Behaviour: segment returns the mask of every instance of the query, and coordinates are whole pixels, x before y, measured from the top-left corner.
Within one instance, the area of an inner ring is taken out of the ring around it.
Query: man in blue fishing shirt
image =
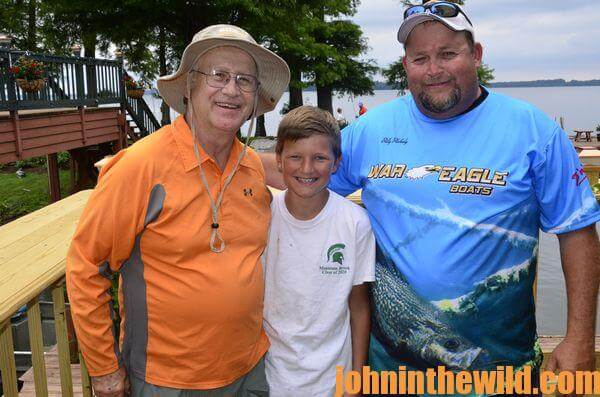
[[[568,300],[568,319],[565,339],[554,349],[547,370],[592,370],[594,366],[594,341],[600,250],[595,224],[600,218],[600,209],[574,148],[561,128],[534,106],[491,91],[480,85],[476,74],[482,58],[482,45],[475,41],[474,27],[462,8],[450,2],[430,2],[407,8],[397,38],[405,47],[404,61],[410,94],[372,109],[342,132],[342,162],[331,180],[330,189],[345,195],[362,188],[362,201],[368,211],[377,242],[376,282],[371,290],[374,308],[370,356],[371,370],[398,370],[398,366],[420,370],[442,365],[451,370],[484,370],[503,366],[540,368],[542,356],[537,337],[533,288],[536,273],[539,230],[558,235]],[[262,159],[268,171],[274,171],[267,158]],[[275,172],[267,179],[276,184]]]

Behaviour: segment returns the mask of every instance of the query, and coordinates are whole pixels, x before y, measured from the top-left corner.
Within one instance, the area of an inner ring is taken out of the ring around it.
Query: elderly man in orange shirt
[[[67,286],[78,339],[98,397],[133,395],[187,396],[268,395],[263,359],[269,344],[262,327],[263,278],[260,257],[266,244],[270,213],[270,195],[264,183],[264,171],[257,155],[236,139],[236,133],[247,119],[251,119],[249,133],[257,116],[273,109],[289,82],[289,69],[281,58],[257,44],[247,32],[235,26],[215,25],[198,32],[184,51],[177,73],[159,78],[158,88],[165,101],[181,115],[174,122],[117,154],[102,170],[98,183],[81,218],[67,257]],[[114,272],[120,272],[122,322],[119,342],[112,328],[113,313],[109,294],[110,280]]]

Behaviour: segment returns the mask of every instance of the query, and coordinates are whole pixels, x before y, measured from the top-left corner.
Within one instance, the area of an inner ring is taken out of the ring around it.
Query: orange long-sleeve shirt
[[[210,389],[226,385],[248,372],[266,352],[269,343],[262,328],[263,278],[260,257],[266,243],[270,217],[269,194],[264,183],[264,170],[256,153],[248,150],[224,195],[219,212],[219,231],[227,246],[223,253],[210,251],[211,211],[208,197],[202,184],[194,152],[192,135],[183,117],[179,117],[171,124],[117,154],[102,170],[98,183],[81,217],[67,257],[67,285],[76,332],[90,375],[97,376],[113,373],[122,363],[134,375],[156,385],[188,389]],[[236,140],[223,173],[208,155],[200,149],[201,165],[206,174],[213,199],[217,196],[244,146]],[[124,314],[121,326],[122,344],[116,343],[112,331],[108,276],[114,271],[120,271]]]

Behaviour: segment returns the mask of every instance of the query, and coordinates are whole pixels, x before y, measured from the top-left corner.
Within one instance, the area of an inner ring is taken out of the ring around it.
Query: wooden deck
[[[10,318],[18,309],[40,294],[47,288],[47,284],[51,284],[64,277],[66,254],[79,218],[92,191],[88,190],[69,196],[60,202],[49,205],[0,227],[0,322]]]
[[[60,377],[58,363],[58,358],[55,346],[52,350],[47,353],[45,357],[48,385],[49,397],[61,397]],[[544,365],[550,354],[562,339],[560,336],[540,336],[540,341],[544,357]],[[19,395],[25,397],[35,397],[33,370],[31,369],[20,378],[24,383],[23,387]],[[83,396],[80,367],[79,363],[71,365],[73,384],[73,389],[74,397]],[[596,367],[600,369],[600,336],[596,336]]]
[[[29,341],[33,366],[40,370],[34,371],[39,386],[43,389],[45,384],[56,385],[61,377],[65,385],[71,385],[70,373],[68,370],[57,376],[58,362],[64,363],[63,370],[69,367],[69,341],[67,321],[68,312],[65,307],[64,294],[65,257],[74,231],[81,213],[92,191],[86,190],[72,195],[59,202],[47,206],[0,227],[0,362],[4,392],[10,396],[18,395],[15,374],[16,367],[13,358],[14,346],[10,323],[11,316],[22,307],[26,305],[27,309]],[[56,353],[48,355],[48,361],[45,362],[42,325],[38,296],[49,288],[52,292],[54,326],[58,349]],[[73,375],[81,380],[80,374],[77,370]]]
[[[47,377],[48,393],[48,397],[61,397],[62,395],[60,380],[60,375],[58,357],[56,346],[54,346],[50,351],[45,354],[45,364]],[[24,382],[23,386],[18,396],[30,397],[28,396],[35,397],[36,395],[35,390],[33,369],[29,369],[25,374],[21,376],[20,380]],[[71,366],[73,390],[73,396],[83,396],[82,387],[81,373],[79,364],[72,364]]]
[[[101,108],[89,108],[19,111],[18,117],[11,117],[5,112],[0,113],[0,164],[58,152],[106,142],[119,141],[123,139],[125,131],[125,118],[119,107],[103,107]]]

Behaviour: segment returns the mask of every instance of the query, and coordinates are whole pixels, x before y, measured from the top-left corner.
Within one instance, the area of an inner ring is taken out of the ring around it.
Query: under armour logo
[[[243,191],[245,196],[253,196],[253,193],[251,188],[244,188]]]

